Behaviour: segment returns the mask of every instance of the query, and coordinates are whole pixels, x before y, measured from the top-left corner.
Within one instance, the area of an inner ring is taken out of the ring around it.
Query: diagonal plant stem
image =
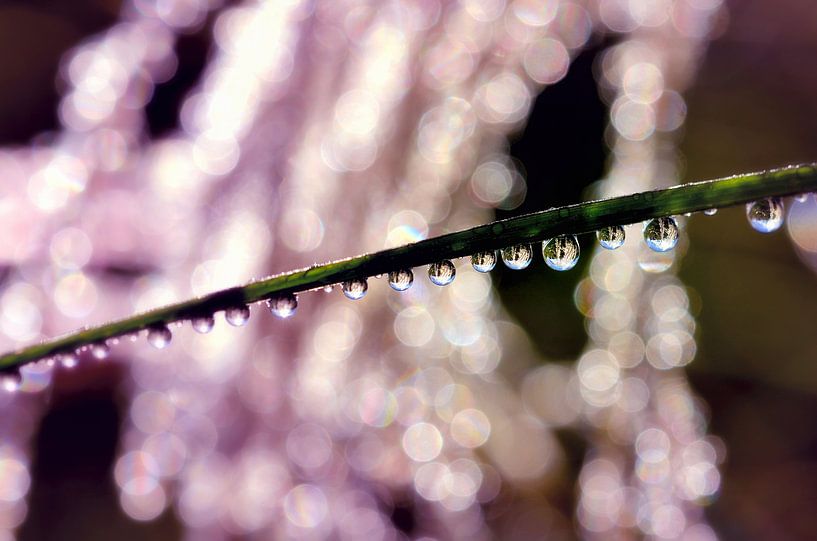
[[[741,204],[769,197],[784,196],[817,191],[817,162],[714,180],[691,183],[670,188],[561,207],[495,222],[394,248],[319,265],[266,278],[94,327],[84,329],[0,356],[0,370],[9,370],[31,362],[155,326],[162,325],[264,300],[280,295],[311,290],[357,278],[362,278],[425,265],[444,259],[451,259],[518,244],[544,240],[558,235],[587,233],[609,226],[631,224],[652,218],[675,215]]]

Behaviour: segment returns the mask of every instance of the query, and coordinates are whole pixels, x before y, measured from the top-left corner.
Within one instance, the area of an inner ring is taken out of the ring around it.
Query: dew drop
[[[207,315],[203,316],[194,317],[191,321],[192,328],[198,333],[202,334],[206,334],[210,332],[214,328],[215,322],[213,315]]]
[[[625,241],[625,231],[623,227],[619,225],[605,227],[597,231],[597,239],[602,247],[609,250],[614,250],[622,246]]]
[[[107,344],[103,343],[95,343],[90,346],[90,351],[92,356],[97,359],[100,360],[107,358],[110,352],[110,349]]]
[[[250,317],[250,311],[249,307],[244,305],[245,306],[237,306],[229,308],[225,310],[225,319],[230,325],[238,327],[245,325]]]
[[[650,249],[657,252],[665,252],[674,248],[678,242],[679,234],[677,223],[672,217],[660,217],[650,220],[647,224],[644,230],[644,237],[646,242]]]
[[[408,269],[400,269],[402,270],[393,271],[388,274],[389,285],[393,290],[402,292],[407,290],[412,286],[414,277],[412,271]]]
[[[172,337],[171,331],[165,326],[157,326],[149,329],[147,335],[147,341],[154,347],[158,349],[163,349],[170,344]]]
[[[295,314],[298,305],[296,295],[289,293],[288,293],[269,299],[267,302],[269,309],[274,316],[284,319],[290,317]]]
[[[711,208],[703,211],[703,213],[707,216],[714,216],[716,213],[717,215],[718,210],[717,208]]]
[[[456,274],[456,269],[453,263],[449,260],[442,260],[442,261],[431,264],[428,269],[428,274],[432,283],[439,286],[445,286],[453,282]]]
[[[780,228],[783,223],[784,206],[781,199],[777,198],[767,198],[751,203],[747,204],[746,210],[748,219],[752,227],[759,232],[768,233],[775,231]]]
[[[5,392],[10,393],[14,393],[18,391],[20,387],[21,381],[21,376],[17,373],[9,373],[3,374],[0,378],[0,386]]]
[[[804,203],[808,200],[809,194],[810,193],[803,193],[795,195],[794,199],[799,203]]]
[[[501,256],[504,264],[509,268],[515,270],[519,270],[527,268],[532,261],[532,250],[530,244],[520,244],[502,249]]]
[[[74,352],[67,352],[59,355],[59,361],[61,365],[65,368],[74,368],[78,363],[78,355]]]
[[[471,262],[474,269],[479,272],[486,273],[494,269],[497,262],[497,256],[496,251],[491,250],[491,251],[478,252],[471,256]]]
[[[368,288],[367,279],[354,279],[342,283],[341,286],[343,292],[346,297],[352,300],[360,300],[366,295]]]
[[[563,235],[548,240],[543,243],[542,251],[546,264],[552,269],[559,271],[566,271],[571,269],[575,266],[579,259],[580,253],[580,247],[577,238],[573,235]]]

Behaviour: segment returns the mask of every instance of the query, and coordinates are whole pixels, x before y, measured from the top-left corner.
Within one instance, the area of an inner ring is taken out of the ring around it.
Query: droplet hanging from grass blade
[[[92,356],[96,359],[101,360],[105,359],[109,356],[110,350],[109,346],[104,343],[95,343],[90,346],[90,351]]]
[[[546,263],[551,269],[559,271],[566,271],[572,269],[576,265],[579,260],[580,254],[580,247],[577,238],[573,235],[563,235],[548,240],[543,243],[542,253]]]
[[[476,253],[471,256],[472,267],[477,271],[483,273],[489,272],[495,268],[497,260],[497,256],[496,251],[493,250],[489,251],[485,251]]]
[[[501,256],[504,264],[509,268],[515,270],[521,270],[527,268],[532,261],[532,247],[528,244],[520,244],[504,248],[501,252]]]
[[[660,217],[650,220],[647,224],[643,232],[645,240],[649,248],[657,252],[665,252],[673,249],[677,244],[679,237],[679,231],[676,221],[671,217]]]
[[[764,233],[768,233],[776,231],[782,226],[784,219],[784,206],[781,198],[767,198],[747,204],[746,209],[747,217],[751,226],[757,231]]]
[[[342,283],[341,285],[343,293],[346,297],[352,300],[360,300],[366,295],[368,288],[367,279],[354,279]]]
[[[445,260],[434,263],[429,266],[428,273],[431,282],[439,286],[446,286],[454,281],[456,274],[456,269],[453,263],[449,260]]]
[[[248,321],[250,317],[250,308],[245,305],[228,308],[225,311],[225,320],[231,325],[237,327],[244,326]]]
[[[206,316],[201,316],[193,318],[191,322],[192,327],[197,333],[204,334],[211,332],[214,327],[215,323],[214,317],[211,315]]]
[[[388,279],[390,287],[394,290],[400,292],[408,290],[412,286],[414,278],[413,273],[410,269],[400,269],[402,270],[393,271],[388,274]]]
[[[623,245],[625,241],[625,231],[623,227],[619,225],[609,226],[597,231],[597,238],[600,245],[604,248],[609,250],[613,250],[617,249]]]
[[[147,341],[154,347],[158,349],[163,349],[169,345],[172,339],[172,334],[169,328],[165,326],[157,326],[149,329],[147,335]]]
[[[267,302],[268,307],[273,315],[279,318],[285,319],[293,316],[296,312],[298,304],[296,295],[289,293],[269,299]]]

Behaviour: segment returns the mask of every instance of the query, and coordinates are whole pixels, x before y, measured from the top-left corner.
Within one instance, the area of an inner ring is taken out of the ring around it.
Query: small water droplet
[[[334,287],[334,285],[330,284],[323,287],[323,291],[327,293],[331,293],[333,291]]]
[[[215,322],[215,318],[211,315],[205,315],[192,318],[191,323],[192,328],[198,333],[202,334],[206,334],[210,332],[214,328]]]
[[[229,308],[225,310],[225,319],[230,325],[238,327],[245,325],[250,317],[250,311],[249,306],[243,305]]]
[[[59,355],[59,361],[61,365],[65,368],[74,368],[78,363],[78,355],[74,352],[67,352]]]
[[[665,252],[675,248],[679,238],[679,233],[677,224],[672,217],[660,217],[650,220],[647,224],[644,230],[644,237],[649,248],[657,252]]]
[[[445,286],[453,282],[456,275],[456,269],[453,263],[449,260],[442,260],[442,261],[431,264],[428,269],[428,274],[432,283],[439,286]]]
[[[21,381],[21,376],[17,373],[9,373],[3,374],[0,378],[0,386],[5,392],[10,393],[14,393],[18,391],[20,387]]]
[[[289,293],[288,293],[271,298],[267,302],[270,312],[277,317],[284,319],[292,316],[295,314],[298,305],[296,295]]]
[[[414,277],[412,271],[408,269],[402,269],[400,270],[390,272],[388,276],[389,284],[393,290],[402,292],[407,290],[412,286]]]
[[[97,359],[100,360],[107,358],[110,352],[110,349],[108,345],[104,343],[95,343],[90,346],[90,351],[92,356]]]
[[[497,256],[496,251],[493,250],[489,251],[485,251],[476,253],[471,256],[471,262],[474,269],[479,272],[486,273],[494,269],[497,262]]]
[[[559,271],[566,271],[572,269],[579,260],[580,252],[580,247],[577,238],[572,235],[563,235],[548,240],[543,243],[542,251],[546,264],[552,269]]]
[[[501,250],[501,256],[504,264],[509,268],[515,270],[519,270],[527,268],[532,261],[533,254],[530,244],[518,244],[518,245],[507,247]]]
[[[342,283],[341,286],[343,292],[346,297],[352,300],[360,300],[366,295],[368,288],[367,279],[354,279]]]
[[[609,226],[597,231],[597,239],[602,247],[609,250],[614,250],[622,246],[625,241],[625,231],[623,227],[619,225]]]
[[[717,215],[718,210],[717,208],[711,208],[703,211],[703,213],[707,216],[714,216],[716,213]]]
[[[158,349],[163,349],[169,345],[172,339],[172,334],[169,328],[165,326],[157,326],[149,329],[147,335],[147,341],[154,347]]]
[[[747,204],[746,210],[748,219],[752,227],[759,232],[768,233],[775,231],[782,226],[784,218],[784,207],[781,199],[777,198],[767,198],[751,203]]]
[[[691,212],[686,212],[688,213],[684,213],[683,216],[688,218],[692,216],[694,214]]]
[[[800,203],[804,203],[807,201],[810,194],[808,193],[800,193],[802,194],[798,194],[794,197],[796,201]]]

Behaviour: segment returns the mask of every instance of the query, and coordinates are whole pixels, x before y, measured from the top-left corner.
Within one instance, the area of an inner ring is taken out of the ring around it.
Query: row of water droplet
[[[487,273],[494,269],[499,259],[510,269],[519,270],[527,268],[533,260],[532,244],[523,243],[501,249],[498,256],[494,250],[475,253],[471,257],[471,263],[476,272]],[[546,264],[553,270],[566,271],[576,266],[580,256],[580,247],[576,235],[563,235],[542,242],[542,253]],[[767,198],[746,205],[747,218],[754,229],[766,233],[779,229],[783,223],[784,207],[780,198]],[[679,230],[676,220],[672,217],[658,217],[645,222],[643,229],[644,240],[649,248],[657,252],[665,252],[673,249],[679,240]],[[59,362],[63,367],[72,368],[78,364],[80,352],[87,351],[96,359],[104,359],[108,357],[111,345],[119,344],[120,339],[127,338],[134,342],[138,337],[138,333],[132,333],[124,337],[117,337],[83,347],[75,352],[65,352],[41,361],[50,367]],[[296,295],[287,292],[267,300],[267,306],[273,315],[285,319],[294,315],[298,305]],[[449,259],[430,264],[428,268],[429,279],[434,285],[445,286],[455,281],[456,267]],[[625,230],[621,225],[604,227],[596,233],[599,244],[605,249],[615,250],[625,243]],[[159,349],[167,347],[172,339],[172,333],[168,325],[160,324],[147,328],[147,342]],[[388,273],[388,283],[393,290],[401,292],[409,289],[415,280],[411,269],[399,269]],[[368,291],[367,278],[356,278],[341,283],[340,287],[346,297],[353,300],[361,300]],[[246,324],[250,316],[250,307],[245,305],[228,308],[224,311],[225,319],[229,324],[238,327]],[[199,333],[208,333],[214,328],[215,320],[213,314],[190,318],[192,328]],[[6,374],[0,378],[0,388],[10,392],[16,391],[20,381],[19,374]],[[796,201],[805,201],[808,194],[796,197]],[[716,213],[715,208],[703,212],[710,216]],[[324,291],[333,291],[333,286],[327,285]]]

